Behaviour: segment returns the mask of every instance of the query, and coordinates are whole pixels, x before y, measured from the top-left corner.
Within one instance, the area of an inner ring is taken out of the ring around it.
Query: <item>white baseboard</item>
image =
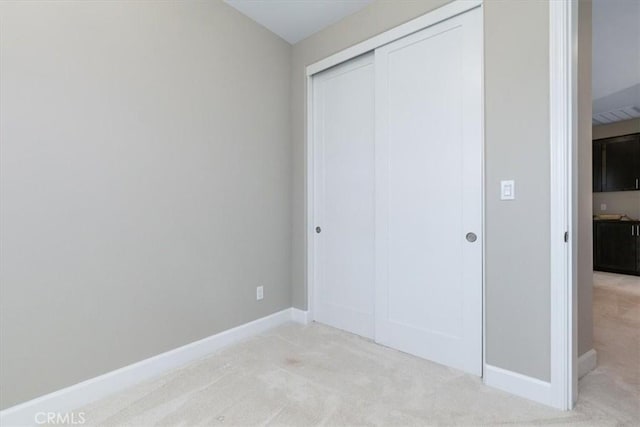
[[[308,311],[302,310],[296,308],[292,308],[292,319],[293,321],[301,324],[306,325],[310,322],[309,321]]]
[[[552,406],[552,401],[551,384],[547,382],[511,371],[489,365],[485,365],[483,380],[486,385],[502,390],[515,395],[547,405]]]
[[[306,312],[297,309],[289,308],[225,331],[113,371],[12,407],[0,411],[0,426],[32,426],[37,424],[35,418],[36,414],[44,412],[67,413],[92,402],[174,369],[211,354],[220,349],[248,338],[290,321],[302,322],[306,317]]]
[[[581,378],[591,371],[596,368],[597,362],[597,353],[594,348],[582,354],[578,359],[578,378]]]

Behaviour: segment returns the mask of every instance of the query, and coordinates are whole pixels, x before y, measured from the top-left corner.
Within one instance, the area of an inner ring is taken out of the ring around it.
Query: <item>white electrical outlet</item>
[[[258,286],[256,289],[256,299],[258,300],[262,300],[264,296],[264,291],[263,286]]]
[[[607,209],[607,205],[605,203],[601,203],[603,204],[600,204],[600,210],[602,211],[606,211]]]

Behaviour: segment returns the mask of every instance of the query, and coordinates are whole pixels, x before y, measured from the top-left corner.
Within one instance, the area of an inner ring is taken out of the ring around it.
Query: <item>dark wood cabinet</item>
[[[593,154],[592,158],[593,168],[593,192],[602,192],[602,182],[603,160],[602,152],[603,150],[602,143],[598,141],[594,141],[593,146]]]
[[[593,235],[594,253],[594,270],[640,275],[640,221],[594,221],[594,231]]]
[[[593,146],[593,192],[603,192],[619,191],[640,190],[640,134],[633,134],[618,137],[595,140]]]

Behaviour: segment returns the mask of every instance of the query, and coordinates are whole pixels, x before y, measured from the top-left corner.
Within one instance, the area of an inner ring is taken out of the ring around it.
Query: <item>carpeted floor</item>
[[[573,412],[561,412],[484,386],[480,379],[376,344],[356,336],[318,324],[303,326],[291,323],[278,328],[183,368],[83,408],[88,425],[123,426],[178,425],[185,426],[208,425],[245,426],[258,425],[330,425],[492,425],[496,424],[604,426],[639,425],[640,415],[639,390],[630,382],[616,378],[616,369],[606,363],[581,380],[579,403]]]
[[[580,386],[580,397],[598,401],[602,405],[623,409],[635,414],[635,426],[640,426],[640,277],[600,272],[594,272],[593,305],[594,333],[594,346],[597,352],[598,363],[596,369],[582,379]]]

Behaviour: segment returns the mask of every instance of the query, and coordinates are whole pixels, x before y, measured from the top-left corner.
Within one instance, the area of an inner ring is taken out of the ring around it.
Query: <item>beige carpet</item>
[[[609,378],[605,372],[591,374],[582,382],[580,400],[574,412],[561,412],[484,386],[478,378],[380,346],[359,337],[318,324],[306,326],[288,324],[193,364],[83,408],[88,425],[123,426],[149,426],[153,425],[182,426],[211,425],[243,426],[262,425],[328,426],[347,425],[489,425],[502,424],[525,425],[567,425],[592,426],[637,425],[640,418],[638,397]]]
[[[631,398],[636,402],[636,410],[640,405],[640,277],[600,272],[595,272],[593,294],[594,340],[594,344],[598,357],[598,367],[582,380],[582,386],[586,396],[603,389],[611,390],[603,399],[611,399],[611,405],[621,406]],[[640,413],[635,424],[640,426]]]

